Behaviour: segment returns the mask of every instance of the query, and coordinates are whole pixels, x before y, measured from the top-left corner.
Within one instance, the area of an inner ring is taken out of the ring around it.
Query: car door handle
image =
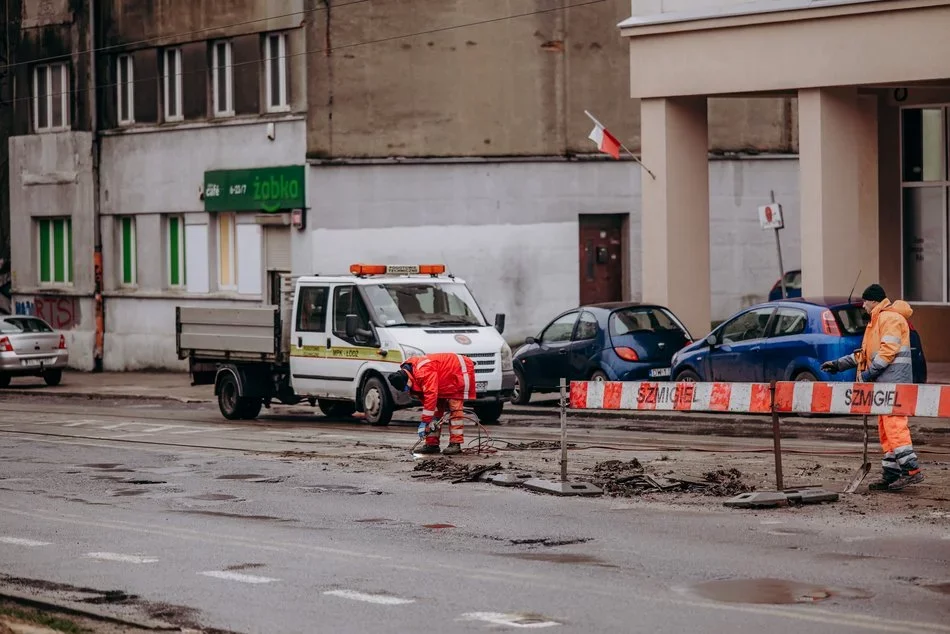
[[[568,351],[565,349],[563,349],[558,352],[559,355],[564,355],[568,354]]]
[[[299,348],[303,348],[303,341],[302,337],[298,337],[297,346]]]

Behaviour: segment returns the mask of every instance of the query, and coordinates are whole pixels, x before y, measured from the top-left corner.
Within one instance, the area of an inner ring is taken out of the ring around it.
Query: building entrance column
[[[856,295],[869,283],[879,281],[877,225],[878,221],[877,152],[877,104],[859,96],[856,87],[833,88],[803,89],[799,91],[800,170],[803,296],[843,296],[849,293],[860,270],[861,274]]]
[[[711,323],[709,189],[707,99],[703,97],[642,99],[641,104],[641,134],[642,160],[656,175],[655,179],[642,170],[642,194],[643,206],[641,224],[643,301],[665,305],[681,318],[694,336],[701,337],[709,331]]]

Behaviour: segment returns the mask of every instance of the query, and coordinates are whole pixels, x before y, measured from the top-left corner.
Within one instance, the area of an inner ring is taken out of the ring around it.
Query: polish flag
[[[621,143],[597,120],[588,112],[584,113],[594,121],[595,126],[588,137],[598,146],[599,151],[610,155],[616,159],[620,159],[620,153]]]

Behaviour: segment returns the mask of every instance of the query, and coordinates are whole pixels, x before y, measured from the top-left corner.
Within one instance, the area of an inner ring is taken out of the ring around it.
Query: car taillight
[[[7,352],[14,352],[13,348],[8,337],[0,337],[0,351]]]
[[[64,335],[61,334],[60,337],[58,349],[63,350],[67,349],[66,342]]]
[[[640,361],[639,356],[636,351],[628,347],[616,347],[615,351],[620,358],[627,361],[633,361],[631,362]]]
[[[830,310],[825,310],[821,316],[823,332],[828,335],[841,336],[840,330],[833,314]]]

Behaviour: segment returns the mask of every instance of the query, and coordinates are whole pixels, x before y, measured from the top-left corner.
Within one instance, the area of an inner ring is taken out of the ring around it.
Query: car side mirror
[[[496,314],[495,319],[494,327],[500,334],[504,334],[506,319],[506,314]]]
[[[359,332],[359,316],[352,314],[350,314],[345,316],[345,332],[348,338],[352,339],[356,337]]]
[[[713,347],[717,345],[717,339],[716,335],[712,334],[711,334],[706,337],[705,341],[706,343],[709,347]]]
[[[526,338],[525,343],[526,345],[530,345],[537,344],[538,340],[534,337],[530,337],[530,336]]]

